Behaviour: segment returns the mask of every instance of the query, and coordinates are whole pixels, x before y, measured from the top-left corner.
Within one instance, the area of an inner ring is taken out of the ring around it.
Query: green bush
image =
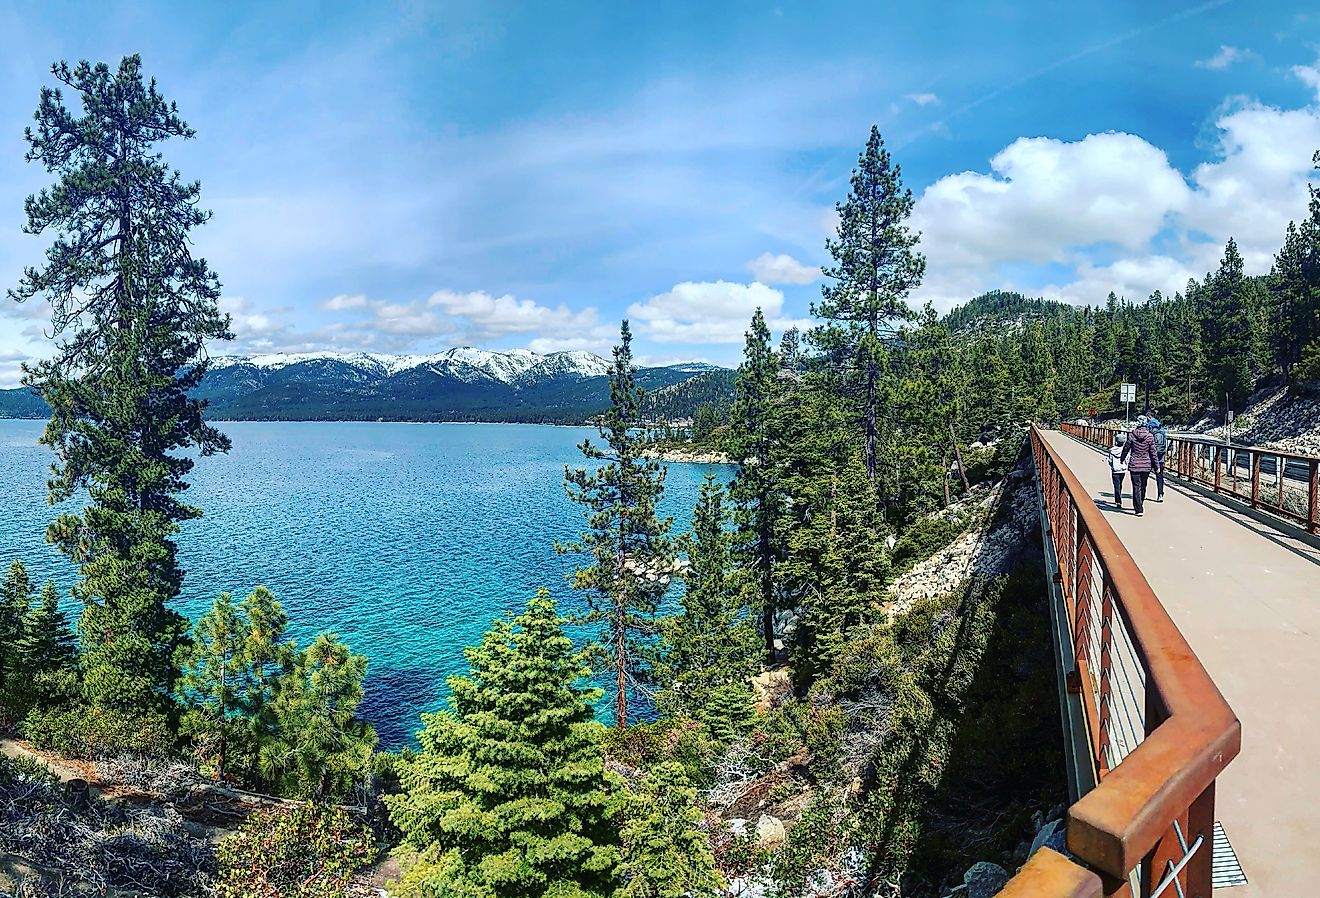
[[[376,850],[370,831],[338,808],[305,804],[290,810],[281,809],[255,814],[247,820],[238,832],[220,842],[216,850],[217,868],[216,894],[221,898],[339,898],[346,894],[350,877],[374,858]]]
[[[952,543],[964,530],[968,524],[961,516],[946,517],[928,517],[917,520],[905,530],[894,546],[892,557],[892,566],[895,573],[901,573],[929,558]]]
[[[710,736],[708,730],[698,721],[679,718],[665,718],[652,723],[638,724],[625,729],[607,728],[602,732],[601,745],[606,756],[622,764],[642,770],[649,770],[666,761],[675,761],[682,766],[687,777],[693,784],[703,786],[709,784],[720,747]]]
[[[166,754],[172,743],[168,723],[163,715],[151,713],[132,713],[99,708],[73,707],[35,710],[27,715],[22,726],[23,735],[37,747],[69,756],[90,758],[128,753],[143,755]]]

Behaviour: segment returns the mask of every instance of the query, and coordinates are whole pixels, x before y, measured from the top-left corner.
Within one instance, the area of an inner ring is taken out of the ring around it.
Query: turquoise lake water
[[[582,605],[564,580],[577,564],[572,556],[556,556],[553,541],[573,538],[585,520],[579,507],[568,501],[562,486],[563,465],[582,463],[577,445],[595,430],[528,425],[234,422],[220,425],[234,442],[230,454],[198,460],[185,499],[205,510],[204,518],[184,524],[178,540],[187,577],[177,609],[195,619],[222,590],[241,597],[259,583],[273,590],[290,617],[290,634],[306,645],[317,631],[332,630],[370,660],[363,715],[375,725],[385,749],[411,742],[420,713],[442,707],[446,675],[467,671],[461,649],[478,641],[493,618],[520,607],[541,586],[548,587],[564,612]],[[0,564],[21,557],[37,583],[49,579],[66,588],[76,577],[71,564],[44,542],[44,528],[57,511],[46,503],[44,484],[53,453],[36,442],[45,422],[0,420]],[[673,515],[675,534],[686,530],[706,465],[670,464],[661,513]],[[732,470],[716,468],[723,480]]]

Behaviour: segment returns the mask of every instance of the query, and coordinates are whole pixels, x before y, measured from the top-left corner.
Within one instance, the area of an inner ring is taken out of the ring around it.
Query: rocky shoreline
[[[642,454],[646,457],[672,463],[682,463],[716,465],[731,465],[735,463],[731,457],[724,453],[712,450],[688,449],[677,447],[668,447],[646,450]]]

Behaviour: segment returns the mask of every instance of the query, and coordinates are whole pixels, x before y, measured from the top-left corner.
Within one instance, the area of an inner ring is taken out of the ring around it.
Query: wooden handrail
[[[1241,724],[1150,587],[1143,574],[1077,478],[1035,426],[1031,438],[1056,549],[1062,555],[1060,568],[1076,572],[1079,558],[1100,567],[1104,588],[1120,613],[1145,678],[1145,738],[1112,768],[1094,758],[1102,775],[1097,786],[1068,808],[1067,845],[1076,858],[1104,878],[1104,895],[1121,891],[1130,872],[1147,860],[1143,893],[1154,887],[1164,860],[1169,857],[1175,821],[1184,834],[1201,832],[1209,842],[1215,778],[1240,751]],[[1024,867],[1004,895],[1090,896],[1088,880],[1059,855]],[[1179,878],[1208,884],[1209,850]],[[1073,595],[1070,608],[1088,599]],[[1024,890],[1029,875],[1032,890]]]

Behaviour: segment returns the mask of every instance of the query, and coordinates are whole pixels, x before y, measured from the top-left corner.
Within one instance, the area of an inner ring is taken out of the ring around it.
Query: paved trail
[[[1091,494],[1242,723],[1242,751],[1217,781],[1216,812],[1250,883],[1215,892],[1228,898],[1299,898],[1320,893],[1320,621],[1320,551],[1167,479],[1164,503],[1148,502],[1142,519],[1131,513],[1130,484],[1121,513],[1114,507],[1105,456],[1057,431],[1045,436]]]

